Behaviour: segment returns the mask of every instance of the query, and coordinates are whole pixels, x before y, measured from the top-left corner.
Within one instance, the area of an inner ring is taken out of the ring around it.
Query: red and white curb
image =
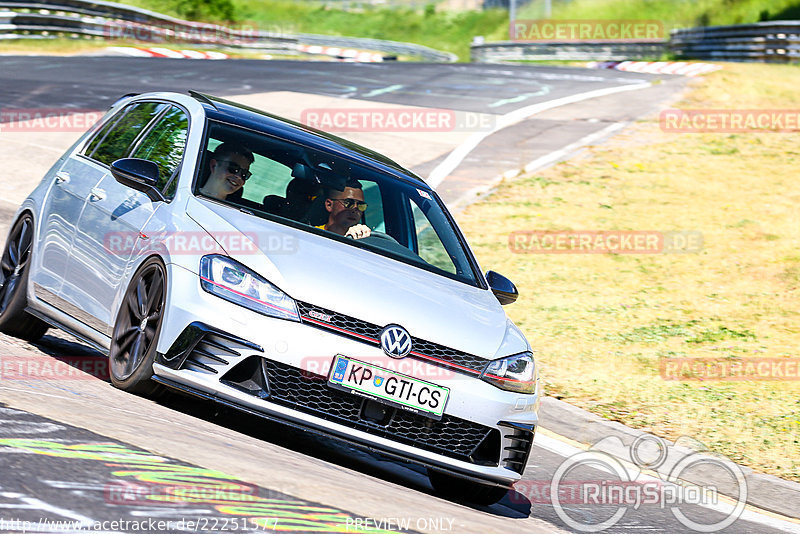
[[[624,62],[593,62],[586,65],[591,68],[601,68],[612,69],[630,72],[680,75],[694,77],[711,72],[722,69],[719,65],[704,63],[673,62],[622,61]]]
[[[229,58],[228,55],[220,52],[210,51],[182,50],[174,50],[163,48],[118,47],[107,47],[108,51],[135,57],[152,57],[169,58],[192,59],[209,59],[216,60]]]
[[[298,45],[298,50],[309,54],[318,55],[325,55],[342,58],[347,61],[364,62],[383,62],[383,56],[379,53],[360,51],[353,49],[345,49],[337,47],[327,47],[316,45]]]

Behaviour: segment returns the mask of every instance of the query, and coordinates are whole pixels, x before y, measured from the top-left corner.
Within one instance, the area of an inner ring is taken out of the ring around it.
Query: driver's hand
[[[363,224],[356,224],[348,229],[344,237],[349,237],[355,239],[359,239],[369,237],[371,233],[371,231],[369,227]]]

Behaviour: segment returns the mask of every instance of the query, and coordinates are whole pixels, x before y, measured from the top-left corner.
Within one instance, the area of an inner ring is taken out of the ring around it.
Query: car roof
[[[207,94],[190,91],[190,95],[202,104],[209,119],[241,126],[253,130],[272,135],[315,148],[321,148],[352,160],[363,165],[390,172],[427,190],[432,190],[421,178],[384,155],[356,143],[286,118]]]

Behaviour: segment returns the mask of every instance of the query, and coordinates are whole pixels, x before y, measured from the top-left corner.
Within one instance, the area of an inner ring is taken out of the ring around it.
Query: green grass
[[[506,30],[507,13],[501,10],[448,12],[416,11],[405,9],[388,9],[380,8],[368,9],[361,13],[349,12],[327,8],[321,5],[273,0],[237,0],[238,12],[245,20],[252,21],[263,27],[287,28],[291,31],[372,38],[416,43],[457,54],[463,60],[469,59],[469,45],[475,35],[484,35],[489,40],[502,39]]]
[[[470,11],[448,11],[430,4],[424,9],[366,7],[361,11],[346,11],[327,7],[321,3],[281,0],[205,0],[201,2],[185,0],[131,0],[133,4],[183,17],[210,20],[225,20],[227,13],[231,21],[256,25],[264,29],[286,33],[296,32],[373,38],[416,43],[457,54],[463,62],[469,59],[469,46],[474,36],[483,36],[487,41],[508,40],[508,12],[504,10]],[[553,19],[596,19],[657,20],[663,22],[665,30],[681,27],[755,22],[762,19],[775,19],[800,16],[800,0],[572,0],[568,2],[555,0],[553,11]],[[535,1],[520,9],[517,19],[537,18],[542,15],[542,1]]]
[[[659,368],[664,359],[705,359],[746,362],[753,358],[797,358],[800,341],[798,302],[800,295],[800,226],[796,207],[800,197],[791,185],[796,169],[800,133],[763,132],[698,134],[662,132],[657,117],[641,120],[605,144],[587,149],[582,157],[507,181],[456,216],[482,266],[505,274],[517,284],[521,298],[505,310],[527,336],[535,351],[547,394],[624,424],[674,440],[686,435],[749,467],[800,482],[800,380],[766,380],[716,381],[686,375],[686,381],[664,379]],[[703,232],[703,249],[693,254],[518,254],[509,248],[509,233],[550,229],[627,229],[690,230]],[[687,109],[797,109],[800,104],[800,67],[734,63],[697,80],[677,107]]]
[[[696,344],[732,340],[746,340],[755,341],[756,337],[754,333],[746,329],[738,330],[719,324],[705,325],[698,320],[692,320],[680,323],[667,320],[658,320],[653,324],[635,328],[628,332],[606,336],[606,340],[631,343],[660,343],[665,341],[669,338],[680,338],[686,343],[692,343]]]
[[[221,22],[241,26],[253,26],[280,33],[311,33],[390,40],[420,44],[439,50],[455,53],[463,61],[469,60],[469,46],[474,36],[483,35],[488,40],[501,40],[507,37],[508,12],[497,9],[482,11],[436,11],[432,4],[426,9],[364,7],[362,11],[345,11],[328,7],[320,3],[284,0],[213,0],[209,2],[196,4],[172,0],[130,0],[129,4],[174,16],[197,20]]]

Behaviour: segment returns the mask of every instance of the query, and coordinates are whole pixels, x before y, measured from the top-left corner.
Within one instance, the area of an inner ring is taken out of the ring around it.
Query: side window
[[[381,192],[379,186],[376,182],[366,181],[361,181],[365,200],[368,204],[368,208],[363,217],[363,222],[375,231],[386,232],[385,226],[384,213]]]
[[[102,163],[109,165],[115,160],[126,157],[131,144],[157,114],[166,108],[166,104],[150,102],[131,104],[121,112],[121,117],[115,121],[110,121],[108,125],[101,130],[88,146],[85,155]]]
[[[267,196],[274,195],[284,197],[287,184],[292,179],[291,174],[291,169],[287,166],[281,163],[265,157],[255,154],[255,160],[249,169],[253,175],[251,179],[246,182],[243,188],[242,198],[256,203],[261,204]]]
[[[288,165],[261,155],[257,152],[253,152],[254,160],[249,169],[252,174],[251,178],[247,180],[241,191],[241,198],[259,205],[269,196],[284,197],[288,182],[292,179],[291,169]],[[223,142],[217,139],[209,139],[206,153],[211,154]],[[209,165],[207,160],[204,165]]]
[[[457,274],[457,269],[453,262],[444,245],[436,232],[434,227],[420,207],[412,200],[410,203],[411,210],[418,249],[417,253],[424,260],[431,265],[450,273]]]
[[[130,156],[136,158],[146,159],[157,163],[159,168],[159,181],[157,186],[167,198],[173,197],[177,182],[175,175],[182,161],[188,130],[188,117],[180,108],[173,106],[150,130],[141,141]]]

